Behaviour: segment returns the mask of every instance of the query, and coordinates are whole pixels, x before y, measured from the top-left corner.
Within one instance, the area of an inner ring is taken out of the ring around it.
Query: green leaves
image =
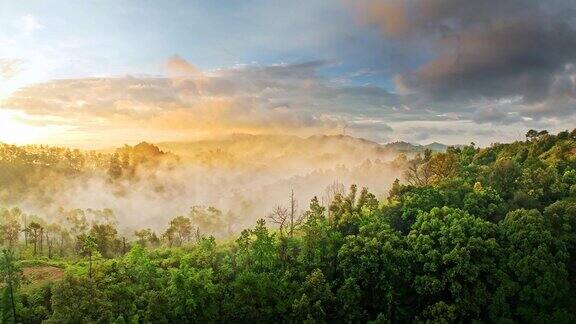
[[[405,243],[400,234],[392,230],[387,224],[376,220],[360,228],[359,234],[346,237],[346,241],[339,250],[338,257],[339,264],[338,268],[349,287],[357,287],[360,294],[357,301],[364,312],[356,311],[363,314],[363,320],[374,318],[379,315],[392,321],[407,320],[400,315],[403,308],[407,306],[401,295],[409,284],[411,275],[410,254]]]
[[[493,222],[497,222],[502,219],[505,213],[505,207],[503,199],[500,196],[497,191],[489,187],[485,188],[475,186],[474,190],[465,196],[462,208],[471,214]]]
[[[483,315],[481,311],[489,304],[491,286],[494,280],[493,275],[495,270],[500,248],[496,241],[496,225],[471,215],[462,210],[445,207],[432,209],[429,213],[420,213],[407,238],[409,247],[414,259],[414,279],[413,286],[422,307],[420,311],[423,319],[441,320],[446,312],[450,315],[450,320],[465,320],[480,319]]]
[[[230,218],[216,208],[194,207],[188,216],[174,217],[163,236],[166,244],[163,248],[151,229],[136,232],[138,243],[124,256],[108,259],[98,258],[92,279],[74,276],[72,271],[42,297],[53,309],[53,314],[38,303],[20,307],[28,318],[49,318],[49,322],[150,322],[159,323],[182,322],[437,322],[573,322],[576,303],[576,203],[572,192],[576,185],[575,137],[567,133],[557,138],[550,134],[536,135],[532,141],[495,145],[478,150],[474,145],[451,149],[441,154],[428,152],[413,165],[412,186],[395,181],[386,202],[381,203],[366,188],[350,187],[349,191],[336,190],[326,206],[314,197],[301,226],[290,235],[279,235],[261,220],[252,228],[244,230],[236,240],[224,242],[197,232],[198,227],[207,233],[222,233]],[[114,226],[93,224],[90,231],[83,210],[66,212],[71,233],[78,238],[79,247],[87,256],[98,250],[104,255],[114,249],[117,234]],[[6,251],[0,266],[3,282],[17,289],[20,278],[14,256]],[[16,211],[1,210],[1,225],[17,224]],[[44,226],[34,221],[28,225],[32,242]],[[9,242],[9,232],[4,229],[4,243]],[[83,268],[84,262],[67,269]],[[9,301],[6,289],[2,303]]]
[[[500,317],[512,316],[524,320],[536,320],[540,321],[553,320],[551,315],[564,304],[568,291],[566,263],[568,257],[564,243],[552,234],[545,218],[536,210],[518,210],[508,214],[501,224],[499,239],[503,247],[502,256],[499,267],[503,274],[497,293],[501,301],[509,305],[495,307],[499,311],[492,316]]]

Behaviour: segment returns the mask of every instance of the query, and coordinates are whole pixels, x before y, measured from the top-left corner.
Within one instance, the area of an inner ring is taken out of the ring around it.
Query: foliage
[[[293,197],[288,208],[280,206],[269,216],[269,223],[262,219],[232,239],[229,225],[234,216],[211,206],[193,206],[188,214],[174,217],[160,233],[148,228],[136,230],[132,239],[116,227],[112,210],[59,210],[59,222],[53,224],[15,208],[0,208],[0,243],[6,247],[0,266],[2,282],[2,322],[18,321],[29,323],[45,323],[300,322],[575,322],[576,309],[576,131],[553,134],[536,130],[528,132],[527,140],[481,148],[471,145],[397,159],[405,168],[405,178],[395,181],[385,199],[378,200],[368,189],[351,186],[347,191],[339,187],[329,191],[328,199],[313,198],[307,210],[297,214]],[[17,193],[39,186],[30,169],[83,173],[88,169],[104,168],[111,182],[138,177],[137,168],[154,166],[167,155],[148,143],[133,147],[126,147],[111,155],[91,155],[73,151],[55,151],[47,148],[0,146],[0,180],[9,179],[9,185],[0,185],[0,199],[17,201]],[[65,277],[41,286],[28,287],[20,270],[51,265],[65,270]]]

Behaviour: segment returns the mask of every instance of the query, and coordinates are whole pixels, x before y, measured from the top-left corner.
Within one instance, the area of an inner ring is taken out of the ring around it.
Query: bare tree
[[[278,225],[279,226],[280,234],[283,235],[283,231],[289,216],[288,208],[278,205],[276,206],[275,206],[273,210],[267,217],[273,223]]]
[[[408,166],[406,171],[404,172],[404,176],[408,183],[412,185],[419,186],[424,186],[429,184],[433,173],[431,169],[429,161],[424,160],[419,156],[418,156],[408,162]]]
[[[324,193],[321,199],[322,201],[322,205],[327,208],[326,209],[328,212],[328,218],[330,218],[331,217],[330,206],[334,200],[337,195],[341,195],[340,196],[344,195],[345,190],[344,189],[344,185],[338,181],[336,180],[325,188]]]
[[[292,237],[294,233],[295,228],[299,226],[303,221],[305,217],[306,216],[302,213],[298,215],[298,204],[294,197],[294,191],[292,188],[290,198],[290,219],[289,236]]]
[[[305,220],[306,214],[298,211],[298,203],[294,196],[294,190],[291,190],[290,199],[288,208],[278,204],[268,216],[272,223],[278,224],[282,237],[284,234],[284,230],[286,229],[288,236],[291,237],[293,236],[295,231],[303,222]]]
[[[294,196],[294,191],[292,188],[290,198],[290,217],[289,232],[289,236],[292,237],[293,236],[296,229],[302,224],[306,217],[306,214],[298,210],[298,203]]]

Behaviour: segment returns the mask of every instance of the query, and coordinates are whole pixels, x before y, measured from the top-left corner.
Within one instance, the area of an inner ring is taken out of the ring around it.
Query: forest
[[[525,140],[479,147],[472,143],[440,151],[403,152],[385,162],[379,161],[381,177],[397,177],[387,188],[369,188],[335,182],[300,208],[293,189],[287,188],[286,200],[270,202],[275,205],[264,214],[232,205],[226,208],[204,204],[193,205],[182,215],[173,215],[159,226],[125,227],[114,208],[54,208],[54,197],[74,179],[90,179],[95,174],[101,175],[106,188],[121,198],[144,177],[150,180],[155,194],[162,195],[169,189],[156,180],[165,173],[153,171],[177,169],[182,158],[147,142],[109,152],[92,152],[45,146],[19,146],[0,144],[0,206],[0,289],[0,323],[251,323],[274,322],[305,323],[476,322],[535,322],[572,323],[576,321],[576,129],[555,134],[533,130],[527,131]],[[219,150],[210,155],[229,157]],[[253,213],[246,227],[245,214]]]

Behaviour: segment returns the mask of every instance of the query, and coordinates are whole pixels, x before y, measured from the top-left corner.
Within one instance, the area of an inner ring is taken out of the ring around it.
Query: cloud
[[[504,128],[493,127],[489,125],[481,125],[469,120],[444,121],[440,120],[434,121],[424,120],[422,121],[401,122],[393,125],[395,131],[394,136],[396,136],[395,140],[401,140],[416,143],[427,144],[431,142],[438,142],[451,145],[466,144],[471,141],[484,146],[496,141],[511,141],[521,139],[525,133],[525,129],[516,124],[512,124]]]
[[[34,15],[30,14],[26,14],[17,19],[14,24],[16,28],[26,35],[30,35],[37,30],[44,28],[44,26],[39,22],[38,21]]]
[[[576,32],[562,25],[554,25],[547,27],[521,22],[510,22],[491,27],[487,30],[465,32],[454,38],[442,41],[446,49],[438,57],[427,63],[411,74],[404,76],[404,81],[409,88],[417,89],[440,99],[492,97],[497,98],[520,95],[530,102],[547,99],[555,75],[563,70],[564,66],[576,58]]]
[[[509,124],[518,122],[522,121],[522,119],[517,112],[507,112],[502,109],[498,109],[498,107],[494,105],[487,105],[489,106],[479,108],[474,112],[472,120],[473,120],[479,123]]]
[[[424,43],[429,44],[430,54],[424,62],[406,72],[401,73],[395,80],[399,93],[417,95],[440,109],[449,109],[455,104],[463,114],[471,113],[476,121],[499,120],[506,122],[521,120],[522,116],[537,118],[541,115],[559,115],[576,112],[567,110],[568,105],[573,107],[574,84],[571,71],[576,59],[576,2],[565,0],[488,0],[478,1],[456,0],[365,0],[356,3],[357,12],[364,23],[377,26],[386,39],[401,41],[411,47]],[[503,106],[499,101],[520,97],[522,102]],[[491,107],[473,105],[469,103],[493,101]],[[469,107],[468,113],[463,107]],[[511,113],[512,109],[519,110]]]
[[[19,59],[7,58],[0,58],[0,79],[11,79],[18,75],[23,69],[24,60]]]
[[[398,102],[396,96],[381,88],[370,86],[351,86],[333,82],[329,79],[318,76],[317,70],[328,63],[321,61],[314,61],[297,64],[257,65],[245,65],[205,72],[201,71],[181,58],[175,56],[166,62],[167,77],[139,77],[93,78],[55,80],[26,87],[14,93],[2,103],[3,107],[18,110],[32,116],[41,116],[50,124],[58,121],[75,126],[76,131],[93,134],[123,131],[133,133],[135,129],[146,129],[147,136],[156,133],[163,138],[173,135],[178,137],[219,135],[229,133],[292,133],[306,135],[314,133],[338,133],[347,124],[358,134],[377,139],[390,130],[385,121],[369,124],[358,123],[357,117],[368,118],[372,115],[380,115]],[[42,119],[35,118],[33,123],[38,124]]]

